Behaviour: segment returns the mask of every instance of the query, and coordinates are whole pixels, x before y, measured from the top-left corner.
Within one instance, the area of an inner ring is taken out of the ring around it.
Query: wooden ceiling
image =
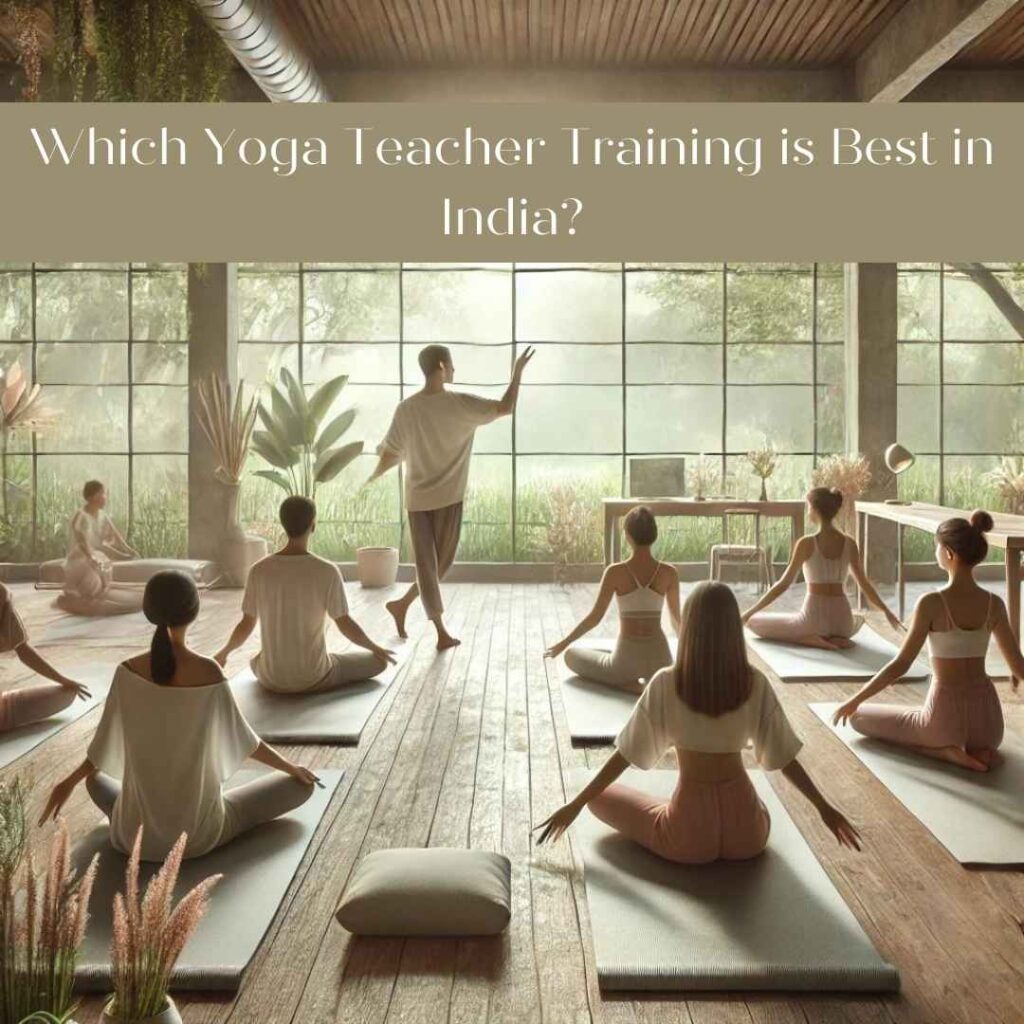
[[[1024,3],[1019,3],[975,40],[956,57],[953,63],[959,66],[974,67],[993,67],[1024,66]]]
[[[295,36],[318,62],[347,67],[430,67],[480,64],[545,65],[591,68],[618,66],[670,67],[684,65],[815,67],[846,64],[854,60],[909,0],[515,0],[276,0],[278,9]]]

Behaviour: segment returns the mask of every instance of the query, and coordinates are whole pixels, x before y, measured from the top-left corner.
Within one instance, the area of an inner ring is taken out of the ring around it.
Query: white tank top
[[[986,658],[992,631],[991,621],[993,600],[990,593],[984,624],[975,629],[963,629],[956,625],[949,608],[945,596],[941,591],[937,591],[944,609],[949,628],[941,631],[933,630],[928,633],[929,650],[932,657],[939,658]]]
[[[845,536],[842,550],[836,558],[827,558],[820,549],[820,539],[817,534],[814,538],[814,551],[803,564],[804,579],[808,583],[844,583],[849,569],[850,561],[850,538]]]
[[[665,596],[652,589],[651,585],[654,581],[660,568],[659,563],[647,584],[641,584],[637,578],[627,566],[627,570],[636,584],[636,588],[624,594],[616,594],[620,616],[628,618],[643,617],[660,618]]]

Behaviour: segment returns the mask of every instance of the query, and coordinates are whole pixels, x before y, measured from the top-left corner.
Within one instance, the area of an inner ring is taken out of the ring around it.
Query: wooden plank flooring
[[[314,767],[344,768],[345,778],[267,936],[235,997],[191,995],[181,1000],[187,1024],[470,1024],[474,1022],[601,1022],[605,1024],[967,1024],[1024,1022],[1024,873],[1009,871],[967,871],[961,867],[808,710],[807,701],[837,699],[855,687],[836,684],[776,685],[804,742],[807,768],[860,826],[868,846],[859,856],[839,848],[797,794],[777,775],[772,782],[834,882],[880,950],[902,971],[903,989],[899,997],[783,996],[603,996],[598,988],[579,858],[570,843],[535,849],[528,830],[565,798],[569,771],[600,765],[608,750],[573,748],[566,727],[555,667],[541,652],[590,606],[591,586],[458,584],[446,587],[450,621],[464,643],[439,657],[420,617],[413,619],[409,665],[383,698],[356,748],[288,747],[289,755]],[[399,845],[468,846],[503,851],[513,861],[513,917],[507,933],[498,939],[451,941],[354,940],[333,922],[332,912],[358,860],[372,850]],[[33,807],[39,807],[53,782],[80,759],[99,714],[94,711],[3,772],[33,779]],[[239,606],[237,590],[205,593],[195,645],[211,652],[227,633]],[[136,645],[101,651],[71,641],[44,648],[48,656],[66,668],[101,659],[113,664],[149,640],[141,631]],[[15,584],[15,599],[35,639],[57,614],[52,594]],[[353,612],[375,637],[387,638],[386,593],[353,588]],[[72,834],[83,834],[99,817],[81,790],[66,809]],[[1023,700],[1000,683],[1009,727],[1024,730]],[[0,665],[0,687],[25,678],[22,667],[8,655]],[[79,1024],[95,1022],[100,1004],[90,998],[79,1009]],[[228,667],[238,670],[258,643],[256,636]],[[35,833],[40,850],[48,841],[47,829]],[[912,700],[895,689],[890,699]]]

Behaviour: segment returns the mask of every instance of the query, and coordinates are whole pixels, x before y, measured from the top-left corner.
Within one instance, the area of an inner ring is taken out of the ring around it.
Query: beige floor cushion
[[[131,583],[145,583],[160,570],[177,570],[193,577],[197,584],[208,584],[213,582],[218,574],[218,568],[215,562],[196,559],[170,559],[149,558],[112,562],[112,573],[114,582]],[[65,577],[65,559],[58,559],[42,563],[39,568],[39,582],[45,584],[54,584],[63,585]]]
[[[511,909],[511,863],[504,855],[484,851],[440,848],[385,849],[369,854],[359,864],[337,910],[337,920],[350,932],[360,935],[416,936],[462,936],[498,934],[507,926]]]

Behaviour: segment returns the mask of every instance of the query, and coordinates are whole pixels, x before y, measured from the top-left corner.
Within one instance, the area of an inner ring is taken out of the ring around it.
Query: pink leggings
[[[624,835],[665,859],[684,864],[699,864],[722,860],[745,860],[761,854],[766,845],[770,828],[770,818],[745,771],[741,776],[718,782],[691,781],[681,776],[670,801],[659,800],[628,786],[616,784],[609,787],[587,805],[594,815]]]
[[[72,689],[61,686],[56,683],[42,683],[17,688],[0,693],[0,732],[49,718],[71,705],[76,695]]]
[[[843,595],[808,594],[799,613],[758,613],[748,620],[747,627],[758,636],[767,639],[785,641],[811,636],[848,638],[853,636],[863,623],[863,617],[853,614],[848,599]]]
[[[934,675],[923,707],[910,709],[896,705],[867,703],[861,706],[849,719],[851,727],[863,735],[903,745],[934,748],[953,746],[969,751],[995,750],[1001,742],[1004,730],[1003,717],[997,692],[988,676],[979,675],[969,679],[941,680]]]

